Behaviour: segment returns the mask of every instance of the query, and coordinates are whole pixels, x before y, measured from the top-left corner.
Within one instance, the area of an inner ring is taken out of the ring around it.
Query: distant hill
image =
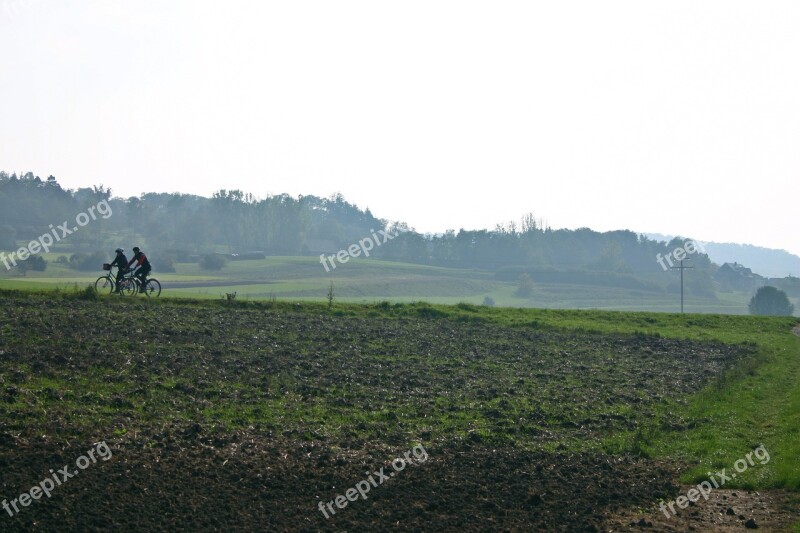
[[[790,274],[796,277],[800,277],[800,257],[783,250],[773,249],[746,244],[706,242],[700,241],[706,248],[710,260],[719,265],[736,262],[746,266],[755,273],[767,277],[785,277]],[[668,241],[675,237],[656,233],[646,233],[648,238],[660,241]]]
[[[452,229],[438,234],[420,234],[402,222],[376,218],[369,210],[349,203],[339,194],[326,198],[312,196],[271,195],[261,199],[239,190],[219,190],[209,198],[177,193],[146,193],[130,198],[113,197],[109,189],[99,186],[74,190],[61,188],[54,176],[43,179],[30,172],[20,175],[0,171],[0,249],[8,255],[50,231],[60,220],[67,229],[73,219],[76,226],[51,243],[49,261],[73,261],[73,269],[94,268],[108,259],[108,251],[134,244],[143,245],[160,270],[170,272],[176,262],[197,262],[202,255],[213,253],[228,255],[233,262],[245,258],[291,256],[314,257],[321,275],[333,275],[325,265],[335,257],[342,264],[355,257],[456,269],[474,269],[492,273],[496,282],[517,283],[525,273],[536,283],[601,287],[672,294],[680,290],[679,277],[673,272],[665,274],[664,258],[668,259],[676,246],[646,238],[628,230],[597,232],[588,228],[553,229],[530,213],[489,230]],[[714,298],[713,264],[706,254],[694,254],[692,263],[694,270],[685,285],[686,293],[695,297]],[[753,288],[737,279],[731,281],[733,287]],[[755,264],[739,256],[737,261],[754,268]],[[21,276],[28,274],[17,269],[8,275]],[[93,209],[102,216],[89,221]],[[789,272],[775,267],[782,277]]]

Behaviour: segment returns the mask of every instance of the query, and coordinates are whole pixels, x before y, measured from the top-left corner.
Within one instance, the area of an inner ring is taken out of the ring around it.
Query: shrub
[[[203,270],[218,271],[222,269],[226,264],[226,260],[222,256],[214,254],[207,254],[202,257],[199,261],[199,265]]]
[[[756,293],[750,301],[748,307],[750,314],[757,315],[790,316],[794,313],[794,307],[789,301],[786,293],[772,286],[765,286],[758,289]]]
[[[486,296],[483,301],[483,305],[489,307],[494,307],[495,303],[494,299],[489,296]]]
[[[25,263],[29,263],[30,270],[42,272],[46,270],[47,265],[47,261],[42,257],[38,255],[34,255],[29,258]]]

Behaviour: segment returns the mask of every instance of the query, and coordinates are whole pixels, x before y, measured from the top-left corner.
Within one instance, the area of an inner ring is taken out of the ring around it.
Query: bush
[[[221,256],[214,254],[209,254],[203,256],[199,261],[199,266],[204,270],[218,271],[222,269],[226,264],[226,260]]]
[[[790,316],[794,313],[794,307],[789,301],[786,293],[772,286],[765,286],[758,289],[756,293],[750,301],[748,307],[750,314],[755,315]]]
[[[44,271],[47,265],[47,261],[40,256],[36,255],[32,255],[27,259],[18,263],[16,269],[25,277],[28,271]]]
[[[494,299],[489,296],[486,296],[483,301],[483,305],[489,307],[494,307],[495,303]]]
[[[38,255],[34,255],[29,258],[25,263],[29,263],[30,270],[43,272],[45,271],[48,263],[44,258]]]

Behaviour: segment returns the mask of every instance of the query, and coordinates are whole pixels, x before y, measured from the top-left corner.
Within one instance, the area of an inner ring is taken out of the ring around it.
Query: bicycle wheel
[[[96,280],[95,285],[95,289],[98,294],[109,294],[113,291],[114,287],[114,280],[109,276],[102,276]]]
[[[126,296],[134,296],[137,292],[138,289],[135,281],[129,278],[123,279],[120,283],[120,293]]]
[[[151,278],[146,281],[143,291],[149,297],[159,297],[161,292],[161,287],[160,283],[157,279]]]

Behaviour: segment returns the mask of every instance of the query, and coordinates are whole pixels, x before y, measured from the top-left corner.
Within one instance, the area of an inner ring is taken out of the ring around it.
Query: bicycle
[[[116,276],[112,274],[112,266],[105,262],[102,269],[108,271],[108,274],[97,279],[95,283],[95,288],[98,294],[112,294],[117,286]],[[139,288],[135,282],[123,276],[119,283],[119,293],[128,296],[134,296]]]
[[[126,296],[133,296],[140,292],[144,293],[147,297],[159,297],[161,292],[161,284],[156,278],[146,278],[144,287],[138,278],[134,276],[134,272],[130,269],[121,278],[119,284],[119,294]],[[110,264],[105,263],[102,268],[109,271],[109,273],[97,279],[95,283],[95,288],[99,294],[113,293],[116,285],[116,277],[112,275],[111,270],[113,268]]]
[[[143,285],[139,278],[134,276],[133,270],[125,275],[123,279],[132,280],[135,285],[138,292],[143,292],[148,297],[159,297],[161,293],[161,283],[155,278],[146,277]]]

